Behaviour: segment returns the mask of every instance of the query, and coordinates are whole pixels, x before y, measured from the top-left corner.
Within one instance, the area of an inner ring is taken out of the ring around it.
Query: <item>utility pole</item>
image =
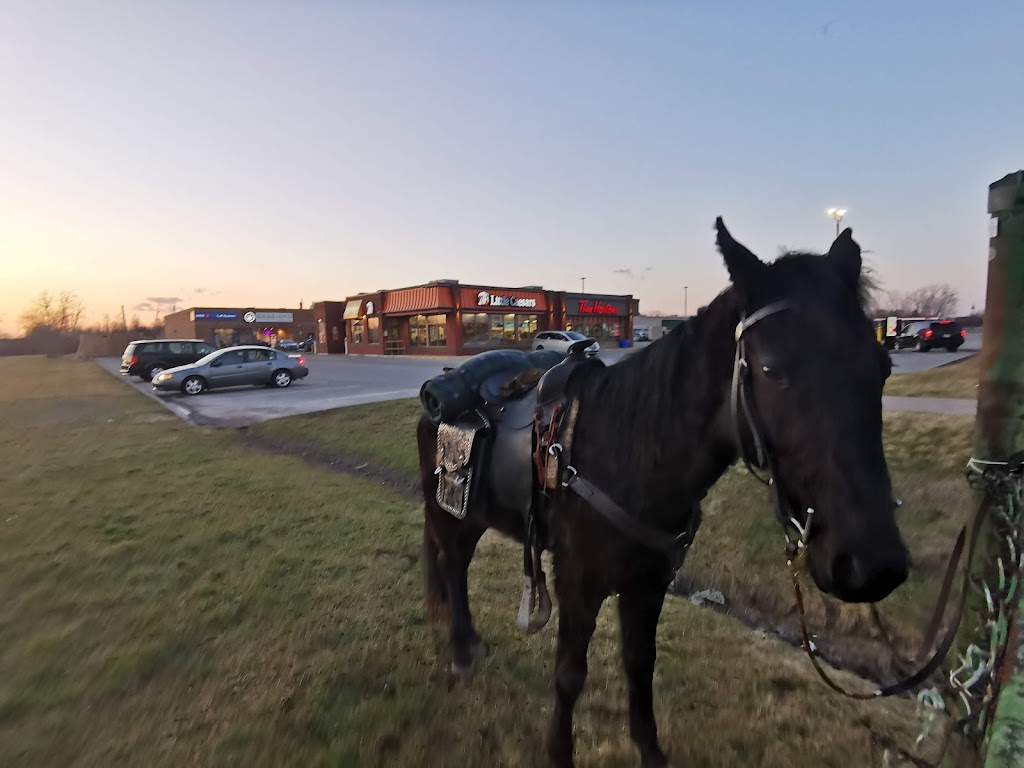
[[[684,317],[688,317],[688,286],[684,286]]]
[[[1024,173],[1023,169],[989,185],[988,211],[994,219],[994,230],[990,238],[982,349],[979,355],[979,380],[975,456],[989,468],[1007,477],[1011,469],[1002,464],[1024,448],[1024,345],[1020,341],[1024,326]],[[1024,600],[1017,593],[1010,605],[1005,605],[999,620],[1009,622],[1007,640],[1001,666],[992,670],[992,677],[1003,680],[988,736],[985,761],[985,768],[1007,768],[1024,764],[1024,645],[1020,642],[1024,628]],[[993,520],[998,509],[992,509],[981,532],[979,570],[989,585],[999,585],[1000,575],[996,572],[996,561],[1007,535]],[[992,501],[1002,504],[1004,500],[990,497]],[[978,614],[965,611],[965,617]]]

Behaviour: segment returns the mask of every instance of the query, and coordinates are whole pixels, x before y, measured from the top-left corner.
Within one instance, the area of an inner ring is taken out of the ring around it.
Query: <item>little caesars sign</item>
[[[293,313],[289,312],[264,312],[246,311],[243,316],[243,320],[248,323],[289,323],[293,322]]]
[[[492,294],[486,291],[480,291],[477,295],[477,306],[484,306],[534,308],[538,305],[536,298],[520,298],[504,295],[498,295]]]

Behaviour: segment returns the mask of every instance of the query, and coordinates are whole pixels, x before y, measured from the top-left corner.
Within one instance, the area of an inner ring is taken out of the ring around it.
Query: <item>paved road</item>
[[[156,394],[150,385],[133,378],[121,377],[134,388],[156,399],[182,418],[196,424],[239,427],[270,419],[366,403],[413,397],[417,396],[422,382],[441,372],[442,367],[455,365],[468,358],[376,357],[344,356],[307,356],[310,374],[287,389],[243,388],[210,392],[194,398],[176,394]],[[893,354],[895,370],[901,373],[936,366],[966,356],[969,352],[952,354],[944,352],[922,353],[902,351]],[[609,349],[601,352],[600,356],[607,364],[613,364],[635,350]],[[119,376],[120,358],[101,358],[96,362],[113,374]],[[887,398],[886,408],[909,409],[916,403],[902,404],[907,398]],[[966,407],[961,404],[946,406],[954,409]]]
[[[156,393],[151,386],[133,377],[120,377],[120,358],[100,358],[96,361],[104,368],[141,392],[156,399],[182,418],[200,425],[239,427],[275,418],[386,400],[416,397],[423,381],[442,372],[443,367],[456,365],[468,357],[368,357],[340,356],[308,356],[309,376],[293,383],[288,389],[280,390],[259,387],[212,391],[198,397],[192,397],[171,393]],[[630,351],[616,349],[601,353],[601,358],[611,365]]]
[[[894,368],[894,373],[909,373],[924,370],[960,360],[970,356],[981,350],[981,332],[968,332],[965,342],[957,352],[952,353],[942,350],[934,350],[926,353],[922,353],[907,349],[891,352]]]
[[[884,410],[923,413],[933,413],[975,416],[977,409],[977,404],[975,400],[969,399],[921,397],[883,396],[883,406]]]

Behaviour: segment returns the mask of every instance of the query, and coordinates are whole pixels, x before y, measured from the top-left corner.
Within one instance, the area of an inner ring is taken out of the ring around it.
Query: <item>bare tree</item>
[[[883,304],[878,310],[878,314],[902,316],[950,317],[956,314],[959,303],[958,289],[948,284],[932,284],[909,292],[891,291],[886,294]]]
[[[43,290],[20,316],[20,324],[26,335],[37,329],[48,329],[63,334],[69,334],[78,329],[84,310],[84,304],[74,291],[65,290],[55,295]]]

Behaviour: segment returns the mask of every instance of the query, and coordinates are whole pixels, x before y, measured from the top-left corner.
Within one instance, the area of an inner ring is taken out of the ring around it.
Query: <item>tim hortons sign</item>
[[[583,315],[619,315],[619,308],[613,305],[605,303],[599,300],[584,300],[578,300],[578,314]]]
[[[498,295],[492,294],[486,291],[480,291],[477,295],[477,306],[484,306],[534,308],[538,305],[536,298],[521,298],[504,295]]]

